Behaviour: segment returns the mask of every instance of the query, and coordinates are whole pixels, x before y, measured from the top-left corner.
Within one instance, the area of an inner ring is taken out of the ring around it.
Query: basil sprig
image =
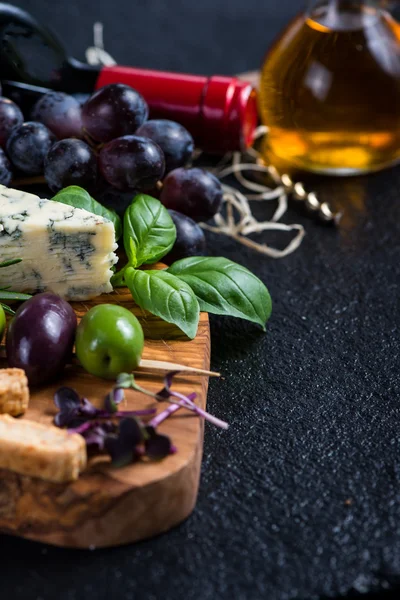
[[[117,240],[122,236],[122,226],[121,219],[113,209],[107,208],[92,198],[88,192],[79,186],[68,186],[57,193],[51,200],[55,201],[78,208],[84,209],[91,213],[109,220],[114,224],[116,239]]]
[[[248,320],[258,324],[265,330],[265,324],[271,315],[272,305],[271,298],[265,285],[252,273],[246,268],[223,257],[191,257],[177,261],[166,270],[142,271],[137,268],[144,264],[152,264],[158,261],[170,251],[176,239],[176,229],[168,212],[158,200],[140,193],[127,210],[124,217],[124,244],[129,263],[114,276],[112,281],[114,285],[127,285],[136,303],[142,308],[179,327],[190,339],[196,335],[200,310],[220,315],[228,315]]]
[[[114,274],[111,281],[114,287],[127,285],[136,303],[143,309],[178,327],[190,338],[194,338],[197,332],[200,310],[220,315],[227,315],[242,318],[258,324],[265,330],[265,324],[271,315],[272,305],[268,290],[262,282],[246,268],[223,257],[191,257],[180,260],[163,270],[142,270],[138,268],[145,264],[153,264],[161,260],[172,248],[176,239],[176,228],[167,210],[159,200],[145,194],[140,194],[135,197],[125,213],[123,223],[123,241],[128,261],[124,267]],[[76,186],[70,186],[57,194],[53,199],[81,208],[113,220],[117,228],[122,229],[120,221],[114,221],[113,211],[105,208],[90,197],[88,193]]]

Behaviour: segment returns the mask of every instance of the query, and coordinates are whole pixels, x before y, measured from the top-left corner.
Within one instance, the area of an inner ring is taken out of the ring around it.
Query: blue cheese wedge
[[[47,291],[53,292],[68,300],[86,300],[111,291],[112,266],[117,262],[114,224],[106,219],[79,208],[75,208],[55,201],[42,199],[35,195],[0,185],[0,256],[2,261],[21,258],[22,262],[0,270],[0,287],[8,287],[14,291],[32,293]]]

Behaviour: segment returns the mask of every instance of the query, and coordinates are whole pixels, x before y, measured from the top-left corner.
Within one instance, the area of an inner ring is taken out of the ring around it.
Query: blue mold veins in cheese
[[[9,287],[14,291],[32,293],[46,291],[51,291],[68,300],[85,300],[112,291],[111,279],[113,266],[117,261],[114,225],[106,219],[79,208],[75,208],[55,201],[41,199],[35,195],[0,185],[0,256],[2,261],[21,258],[22,262],[0,270],[0,287]]]

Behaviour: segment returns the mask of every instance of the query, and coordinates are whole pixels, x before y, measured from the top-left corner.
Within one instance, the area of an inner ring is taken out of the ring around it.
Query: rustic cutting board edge
[[[163,424],[159,430],[169,433],[178,446],[178,453],[157,464],[135,464],[111,475],[90,469],[76,482],[64,485],[54,484],[4,471],[0,480],[0,531],[28,539],[63,547],[76,548],[110,547],[138,541],[164,532],[187,518],[195,506],[199,484],[204,432],[204,423],[195,417],[180,418],[178,413]],[[147,346],[157,359],[181,363],[208,369],[210,362],[210,337],[208,315],[202,313],[199,325],[199,334],[194,340],[150,341]],[[197,392],[199,405],[205,409],[208,384],[208,376],[192,377],[186,375],[174,383],[181,392],[188,393],[193,390]],[[38,418],[50,423],[52,418],[52,394],[54,389],[50,387],[48,397],[39,401]],[[80,370],[76,376],[76,388],[92,385],[92,379]],[[137,313],[129,293],[124,295],[119,289],[117,301]],[[132,392],[134,399],[129,401],[129,407],[142,407],[149,401]],[[93,379],[98,387],[102,387],[102,394],[111,383]],[[136,474],[134,484],[127,483],[127,469]],[[88,309],[98,302],[105,302],[105,296],[86,304]],[[158,334],[164,325],[158,319],[154,324]],[[93,497],[90,493],[91,477],[94,486]],[[165,324],[166,336],[171,330],[170,325]],[[92,516],[88,512],[92,501],[94,505]],[[40,412],[42,401],[47,410]],[[195,365],[187,362],[187,355]],[[138,478],[143,480],[142,484],[137,485]]]

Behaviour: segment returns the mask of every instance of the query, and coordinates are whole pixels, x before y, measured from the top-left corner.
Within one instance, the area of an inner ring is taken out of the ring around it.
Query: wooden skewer
[[[141,359],[138,369],[133,372],[140,374],[146,372],[161,372],[163,373],[171,371],[180,371],[190,375],[200,375],[215,377],[220,377],[220,373],[179,364],[166,361],[157,361],[146,359]],[[4,344],[0,348],[0,358],[6,358],[6,350]],[[81,365],[74,354],[70,363],[77,365]]]
[[[139,373],[145,370],[148,371],[166,371],[164,372],[173,371],[180,371],[184,372],[188,374],[199,375],[205,375],[215,377],[220,377],[220,373],[216,372],[192,367],[180,364],[170,362],[166,361],[153,361],[155,360],[141,359],[139,366]]]

